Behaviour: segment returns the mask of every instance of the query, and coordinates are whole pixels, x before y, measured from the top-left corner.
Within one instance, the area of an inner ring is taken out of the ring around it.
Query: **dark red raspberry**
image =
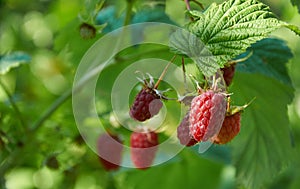
[[[229,142],[239,133],[240,129],[240,114],[239,112],[232,115],[228,116],[225,117],[225,118],[220,131],[217,136],[216,135],[213,139],[213,142],[217,144],[225,144]]]
[[[190,120],[190,132],[194,139],[199,142],[202,141],[206,141],[213,136],[218,133],[222,125],[223,121],[225,117],[226,109],[227,104],[225,94],[217,93],[211,90],[209,90],[194,98],[191,104],[190,115],[189,122]]]
[[[234,76],[235,70],[235,64],[233,64],[227,67],[221,68],[221,69],[223,73],[223,77],[227,86],[229,86],[231,83]]]
[[[177,137],[182,145],[189,146],[187,147],[191,146],[196,145],[194,144],[199,143],[191,136],[189,128],[189,111],[185,116],[180,124],[177,129]]]
[[[97,149],[100,161],[102,164],[105,170],[109,170],[107,171],[113,170],[117,170],[119,167],[121,162],[123,146],[122,141],[118,138],[120,137],[110,134],[105,133],[100,135],[97,141]]]
[[[145,169],[151,166],[155,157],[158,147],[158,137],[157,133],[151,131],[151,132],[144,133],[134,132],[132,133],[130,138],[131,154],[131,158],[134,165],[139,169]]]
[[[160,99],[159,95],[156,94],[155,91],[150,88],[144,88],[136,95],[135,100],[133,104],[130,109],[130,116],[134,119],[140,121],[144,121],[150,118],[159,113],[159,111],[162,107],[163,104]]]

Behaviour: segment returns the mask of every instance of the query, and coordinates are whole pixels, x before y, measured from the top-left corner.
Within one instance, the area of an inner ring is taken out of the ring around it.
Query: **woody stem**
[[[166,66],[160,76],[157,82],[155,83],[154,88],[155,89],[157,89],[159,85],[166,73],[168,68],[173,61],[175,60],[176,56],[175,54]]]

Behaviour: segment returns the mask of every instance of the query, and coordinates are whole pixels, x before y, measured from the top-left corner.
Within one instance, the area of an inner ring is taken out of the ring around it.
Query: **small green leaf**
[[[193,60],[197,65],[202,73],[207,76],[210,76],[214,74],[219,68],[218,63],[217,65],[216,59],[200,40],[198,39],[196,35],[192,34],[192,33],[182,29],[180,29],[176,31],[170,36],[170,40],[169,44],[170,48],[174,53],[183,55],[187,56]]]
[[[29,63],[31,60],[30,56],[24,53],[20,52],[16,52],[8,55],[0,56],[0,74],[3,75],[10,71],[12,68],[20,66],[22,64]]]
[[[213,4],[203,13],[192,11],[188,12],[195,20],[187,25],[188,30],[198,36],[201,40],[217,59],[218,66],[223,67],[226,62],[231,59],[242,53],[253,43],[266,37],[271,32],[282,26],[282,22],[277,19],[266,5],[255,0],[229,0],[219,5]]]
[[[256,97],[255,101],[248,107],[242,115],[241,131],[232,144],[233,146],[233,157],[237,170],[237,177],[239,182],[240,182],[248,188],[260,188],[278,174],[286,164],[292,158],[291,151],[292,153],[289,125],[289,121],[287,113],[287,105],[292,102],[294,89],[291,86],[285,85],[272,78],[257,74],[241,73],[237,72],[235,76],[235,83],[232,85],[231,90],[233,92],[232,101],[237,104],[243,104]]]
[[[243,57],[252,52],[253,54],[246,60],[244,62],[238,63],[237,68],[238,71],[246,72],[251,73],[259,73],[277,80],[281,82],[290,86],[292,85],[290,77],[289,77],[286,65],[289,59],[293,58],[293,55],[290,49],[285,42],[279,39],[271,38],[266,38],[254,44],[249,48],[248,47],[247,52],[237,57],[238,59]]]

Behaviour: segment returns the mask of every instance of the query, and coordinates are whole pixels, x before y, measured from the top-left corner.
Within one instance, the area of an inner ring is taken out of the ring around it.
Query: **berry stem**
[[[154,88],[155,89],[157,89],[159,85],[166,73],[168,68],[173,61],[175,60],[176,56],[175,54],[166,66],[160,76],[157,82],[155,83]]]
[[[183,73],[184,87],[186,92],[188,92],[188,89],[186,77],[186,71],[185,66],[184,57],[182,57],[182,69]]]
[[[199,6],[200,6],[203,11],[205,9],[202,3],[201,3],[196,0],[190,0],[195,3]]]
[[[238,63],[243,62],[250,58],[253,54],[253,51],[250,51],[249,54],[248,54],[244,57],[239,59],[233,60],[228,61],[228,65],[233,65]]]
[[[131,21],[132,15],[132,10],[134,2],[135,1],[127,1],[127,5],[125,17],[124,21],[123,26],[129,25]]]
[[[189,0],[184,0],[184,1],[186,5],[187,10],[189,10],[190,12],[191,8]]]

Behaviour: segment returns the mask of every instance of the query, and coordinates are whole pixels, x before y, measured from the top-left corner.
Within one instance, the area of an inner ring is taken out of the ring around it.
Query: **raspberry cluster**
[[[233,111],[228,100],[228,95],[222,93],[217,90],[213,89],[209,89],[203,90],[201,89],[198,96],[194,97],[191,102],[187,103],[184,102],[184,104],[190,106],[190,110],[182,120],[177,129],[177,136],[181,144],[187,146],[192,146],[200,142],[210,141],[216,144],[225,144],[229,142],[239,133],[240,129],[240,122],[241,112],[246,106],[237,108]],[[232,82],[234,76],[235,68],[235,63],[227,66],[221,69],[225,83],[228,87]],[[215,85],[216,83],[212,84]]]
[[[245,107],[232,109],[230,105],[229,95],[218,87],[218,80],[212,79],[213,83],[211,87],[207,87],[207,80],[204,89],[197,84],[197,89],[198,95],[190,96],[185,96],[177,100],[190,108],[177,128],[177,137],[181,145],[189,147],[201,142],[210,141],[216,144],[225,144],[231,141],[240,131],[240,119],[241,115],[240,111]],[[143,87],[135,97],[134,101],[130,107],[129,114],[132,119],[139,122],[145,122],[158,114],[163,105],[162,99],[167,100],[157,89],[159,83],[164,73],[164,71],[155,85],[152,77],[149,73],[150,80],[145,79],[140,79],[143,83]],[[153,164],[159,145],[159,134],[145,126],[135,128],[130,137],[130,153],[132,162],[135,167],[139,169],[147,169]],[[97,149],[100,156],[100,160],[104,168],[109,171],[118,169],[121,162],[123,149],[122,142],[117,135],[107,134],[103,134],[98,138],[97,145]],[[226,86],[231,85],[235,70],[235,63],[221,69]]]

